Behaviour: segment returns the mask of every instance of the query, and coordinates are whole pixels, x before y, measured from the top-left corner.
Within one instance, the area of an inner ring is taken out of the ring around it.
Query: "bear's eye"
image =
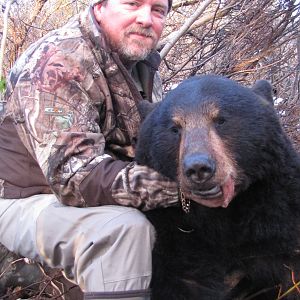
[[[215,119],[215,123],[218,125],[223,125],[226,121],[224,117],[220,116]]]
[[[174,125],[170,127],[170,131],[175,134],[179,134],[180,132],[180,127],[178,125]]]

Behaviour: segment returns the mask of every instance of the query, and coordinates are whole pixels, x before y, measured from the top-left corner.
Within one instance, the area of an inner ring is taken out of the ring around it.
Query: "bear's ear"
[[[274,96],[273,92],[273,88],[269,81],[265,80],[257,80],[252,88],[252,91],[264,98],[266,100],[273,105],[274,105],[274,101],[273,96]]]
[[[143,100],[139,102],[137,107],[143,121],[147,116],[147,115],[153,111],[155,107],[159,104],[158,102],[154,103],[150,103],[150,102],[146,100]]]

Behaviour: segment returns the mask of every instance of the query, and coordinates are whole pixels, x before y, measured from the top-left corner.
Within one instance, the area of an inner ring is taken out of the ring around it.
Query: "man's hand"
[[[177,183],[172,181],[154,170],[146,166],[137,165],[137,164],[133,162],[128,165],[118,173],[115,180],[112,185],[112,194],[115,201],[121,205],[135,207],[145,211],[159,207],[165,207],[174,205],[178,203],[178,187]]]

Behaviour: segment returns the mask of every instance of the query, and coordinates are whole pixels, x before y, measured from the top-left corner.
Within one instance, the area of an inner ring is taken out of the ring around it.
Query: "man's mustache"
[[[128,35],[133,33],[136,34],[143,35],[150,38],[155,39],[156,37],[156,35],[151,28],[145,28],[137,26],[132,26],[125,31],[125,35]]]

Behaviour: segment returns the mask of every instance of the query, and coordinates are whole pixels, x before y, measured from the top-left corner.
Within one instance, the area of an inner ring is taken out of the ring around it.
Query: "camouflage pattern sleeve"
[[[176,205],[178,204],[178,184],[174,182],[152,169],[145,166],[139,165],[134,162],[132,162],[119,172],[112,185],[112,194],[115,201],[117,203],[124,206],[132,206],[145,211],[159,207],[166,207]]]
[[[33,53],[17,79],[12,76],[11,80],[16,82],[9,104],[15,120],[18,133],[25,146],[38,163],[49,185],[60,201],[66,205],[79,206],[90,206],[115,203],[108,190],[115,176],[127,163],[113,160],[104,152],[106,142],[99,125],[99,112],[102,108],[105,98],[110,93],[100,68],[86,58],[88,51],[80,39],[73,40],[71,45],[67,39],[58,44],[48,42],[45,47],[41,46],[39,51]],[[103,177],[100,178],[109,182],[102,182],[97,178],[93,177],[93,173],[106,173],[108,169],[111,176],[107,178]],[[92,200],[88,197],[93,195]],[[91,187],[94,191],[90,192]]]

